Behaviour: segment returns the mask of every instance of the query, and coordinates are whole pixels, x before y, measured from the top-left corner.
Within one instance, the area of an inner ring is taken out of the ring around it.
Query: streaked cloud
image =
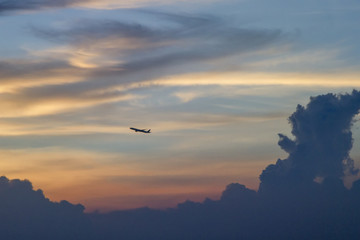
[[[47,8],[54,8],[70,6],[79,2],[87,2],[87,0],[18,0],[6,1],[6,0],[0,2],[0,13],[3,12],[11,11],[24,10],[33,10]]]
[[[95,0],[88,0],[87,2],[81,3],[81,2],[77,4],[77,5],[89,8],[109,9],[120,8],[132,8],[137,7],[154,6],[169,5],[183,3],[193,3],[189,0],[129,0],[118,2],[120,1],[114,0],[105,0],[100,2]],[[197,3],[202,3],[215,2],[220,0],[198,0]]]
[[[241,86],[254,86],[261,85],[265,86],[274,85],[305,86],[317,86],[352,87],[359,87],[359,80],[357,72],[352,72],[342,73],[342,72],[329,74],[325,73],[289,73],[249,72],[209,72],[205,73],[179,75],[173,77],[169,77],[148,82],[149,85],[181,86],[198,85],[206,85]],[[142,83],[142,86],[146,86],[147,83]]]
[[[131,8],[136,8],[140,7],[151,6],[170,5],[176,3],[188,3],[191,1],[187,0],[129,0],[122,1],[114,0],[105,0],[100,2],[96,0],[18,0],[6,1],[0,1],[0,13],[4,13],[14,11],[22,11],[41,10],[55,8],[80,7],[103,9]],[[203,3],[217,1],[215,0],[199,0]]]
[[[95,55],[104,54],[109,58],[113,58],[112,62],[119,62],[111,66],[113,70],[120,69],[126,75],[136,72],[150,71],[148,69],[164,69],[175,66],[181,70],[172,69],[173,72],[186,71],[182,65],[190,63],[194,61],[207,61],[231,55],[260,50],[270,44],[282,41],[285,36],[278,30],[254,29],[245,29],[228,27],[215,17],[203,16],[179,15],[164,13],[150,13],[154,16],[161,20],[175,24],[172,28],[158,29],[140,23],[134,24],[112,20],[96,21],[85,21],[78,23],[79,27],[55,30],[34,28],[34,32],[38,35],[53,41],[66,43],[72,46],[85,51],[91,56],[91,52]]]
[[[1,88],[4,93],[0,97],[4,111],[2,117],[31,116],[53,114],[81,108],[86,108],[100,104],[123,101],[136,97],[129,92],[135,83],[147,82],[152,79],[158,79],[165,76],[191,71],[187,68],[194,62],[200,63],[200,68],[206,68],[210,60],[220,59],[230,55],[255,52],[284,39],[280,30],[254,29],[245,29],[229,27],[223,24],[221,19],[211,16],[182,15],[165,13],[148,12],[143,14],[151,15],[158,21],[167,21],[173,25],[165,28],[157,28],[139,23],[133,24],[112,20],[83,20],[77,23],[77,27],[68,26],[62,29],[49,29],[32,27],[32,31],[38,35],[55,43],[54,48],[29,50],[25,59],[2,60],[0,72],[4,79]]]
[[[75,109],[83,108],[105,103],[122,101],[131,98],[131,96],[121,92],[116,91],[110,92],[104,92],[82,93],[80,96],[80,93],[74,95],[68,90],[66,86],[60,86],[54,87],[46,86],[48,87],[30,88],[19,90],[14,93],[5,93],[0,96],[1,101],[0,105],[4,111],[1,115],[3,117],[32,116],[51,114],[60,113],[66,111],[71,111]],[[60,91],[61,88],[66,91]]]

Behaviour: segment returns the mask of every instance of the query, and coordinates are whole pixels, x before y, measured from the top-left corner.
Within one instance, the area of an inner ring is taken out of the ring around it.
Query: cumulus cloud
[[[1,239],[17,240],[24,239],[80,239],[86,239],[89,235],[90,223],[85,216],[83,212],[84,208],[82,205],[74,205],[66,201],[56,202],[52,202],[46,198],[41,190],[34,190],[30,181],[16,179],[10,180],[5,177],[0,177],[0,235]]]
[[[312,183],[315,178],[340,178],[347,174],[357,174],[358,169],[354,168],[354,161],[350,158],[349,153],[352,147],[353,143],[351,128],[354,116],[359,113],[360,107],[360,92],[355,90],[350,94],[341,95],[329,94],[323,95],[311,98],[310,103],[305,107],[298,105],[296,111],[289,117],[289,121],[292,126],[292,133],[296,139],[293,140],[282,134],[279,134],[279,146],[289,154],[288,158],[283,160],[279,159],[275,165],[269,165],[263,172],[260,177],[261,181],[260,187],[260,191],[274,191],[273,187],[284,187],[290,189],[299,184]]]

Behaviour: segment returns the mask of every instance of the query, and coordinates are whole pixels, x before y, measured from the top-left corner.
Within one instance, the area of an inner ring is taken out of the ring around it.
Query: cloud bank
[[[0,239],[13,239],[11,240],[32,239],[79,239],[78,236],[84,237],[89,236],[90,223],[83,213],[84,207],[81,205],[74,205],[66,201],[56,202],[52,202],[44,196],[42,190],[33,190],[32,184],[26,180],[17,180],[19,179],[10,180],[5,177],[0,177]]]
[[[355,181],[350,189],[344,188],[343,177],[347,175],[356,175],[358,171],[349,155],[353,142],[351,130],[354,117],[360,111],[360,92],[355,90],[350,94],[337,95],[329,94],[313,97],[306,107],[299,105],[296,110],[289,118],[294,140],[280,133],[279,146],[289,154],[287,158],[267,166],[260,176],[261,183],[258,193],[238,183],[232,183],[227,186],[219,200],[207,199],[201,203],[189,201],[179,204],[176,208],[164,210],[156,210],[145,208],[123,211],[115,211],[107,213],[83,213],[83,207],[66,202],[54,203],[45,198],[41,190],[34,191],[29,181],[9,180],[4,177],[0,178],[0,214],[3,239],[148,239],[254,239],[281,239],[357,239],[360,234],[360,180]]]
[[[340,178],[347,174],[357,174],[358,170],[354,168],[354,161],[350,158],[349,153],[352,147],[353,143],[351,128],[354,116],[359,112],[360,106],[360,96],[359,92],[354,90],[352,94],[349,94],[337,96],[333,94],[323,95],[311,98],[310,103],[305,107],[298,105],[296,111],[289,117],[289,121],[292,126],[292,133],[296,139],[292,140],[283,134],[279,134],[280,139],[279,146],[290,155],[288,158],[283,160],[278,160],[276,164],[268,166],[263,172],[260,177],[261,182],[259,191],[275,191],[274,187],[281,191],[285,191],[290,190],[297,186],[305,184],[313,184],[314,178]]]

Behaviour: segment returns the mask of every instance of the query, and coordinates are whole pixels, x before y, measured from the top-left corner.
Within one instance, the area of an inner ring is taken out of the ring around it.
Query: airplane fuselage
[[[150,132],[151,130],[150,128],[149,130],[143,129],[139,129],[131,127],[130,129],[136,132],[149,133],[152,133]]]

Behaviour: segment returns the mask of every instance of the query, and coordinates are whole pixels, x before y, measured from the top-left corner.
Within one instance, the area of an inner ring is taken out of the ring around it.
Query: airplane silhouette
[[[130,129],[135,131],[136,132],[148,133],[152,133],[150,132],[151,130],[150,128],[149,130],[143,129],[139,129],[131,127]]]

